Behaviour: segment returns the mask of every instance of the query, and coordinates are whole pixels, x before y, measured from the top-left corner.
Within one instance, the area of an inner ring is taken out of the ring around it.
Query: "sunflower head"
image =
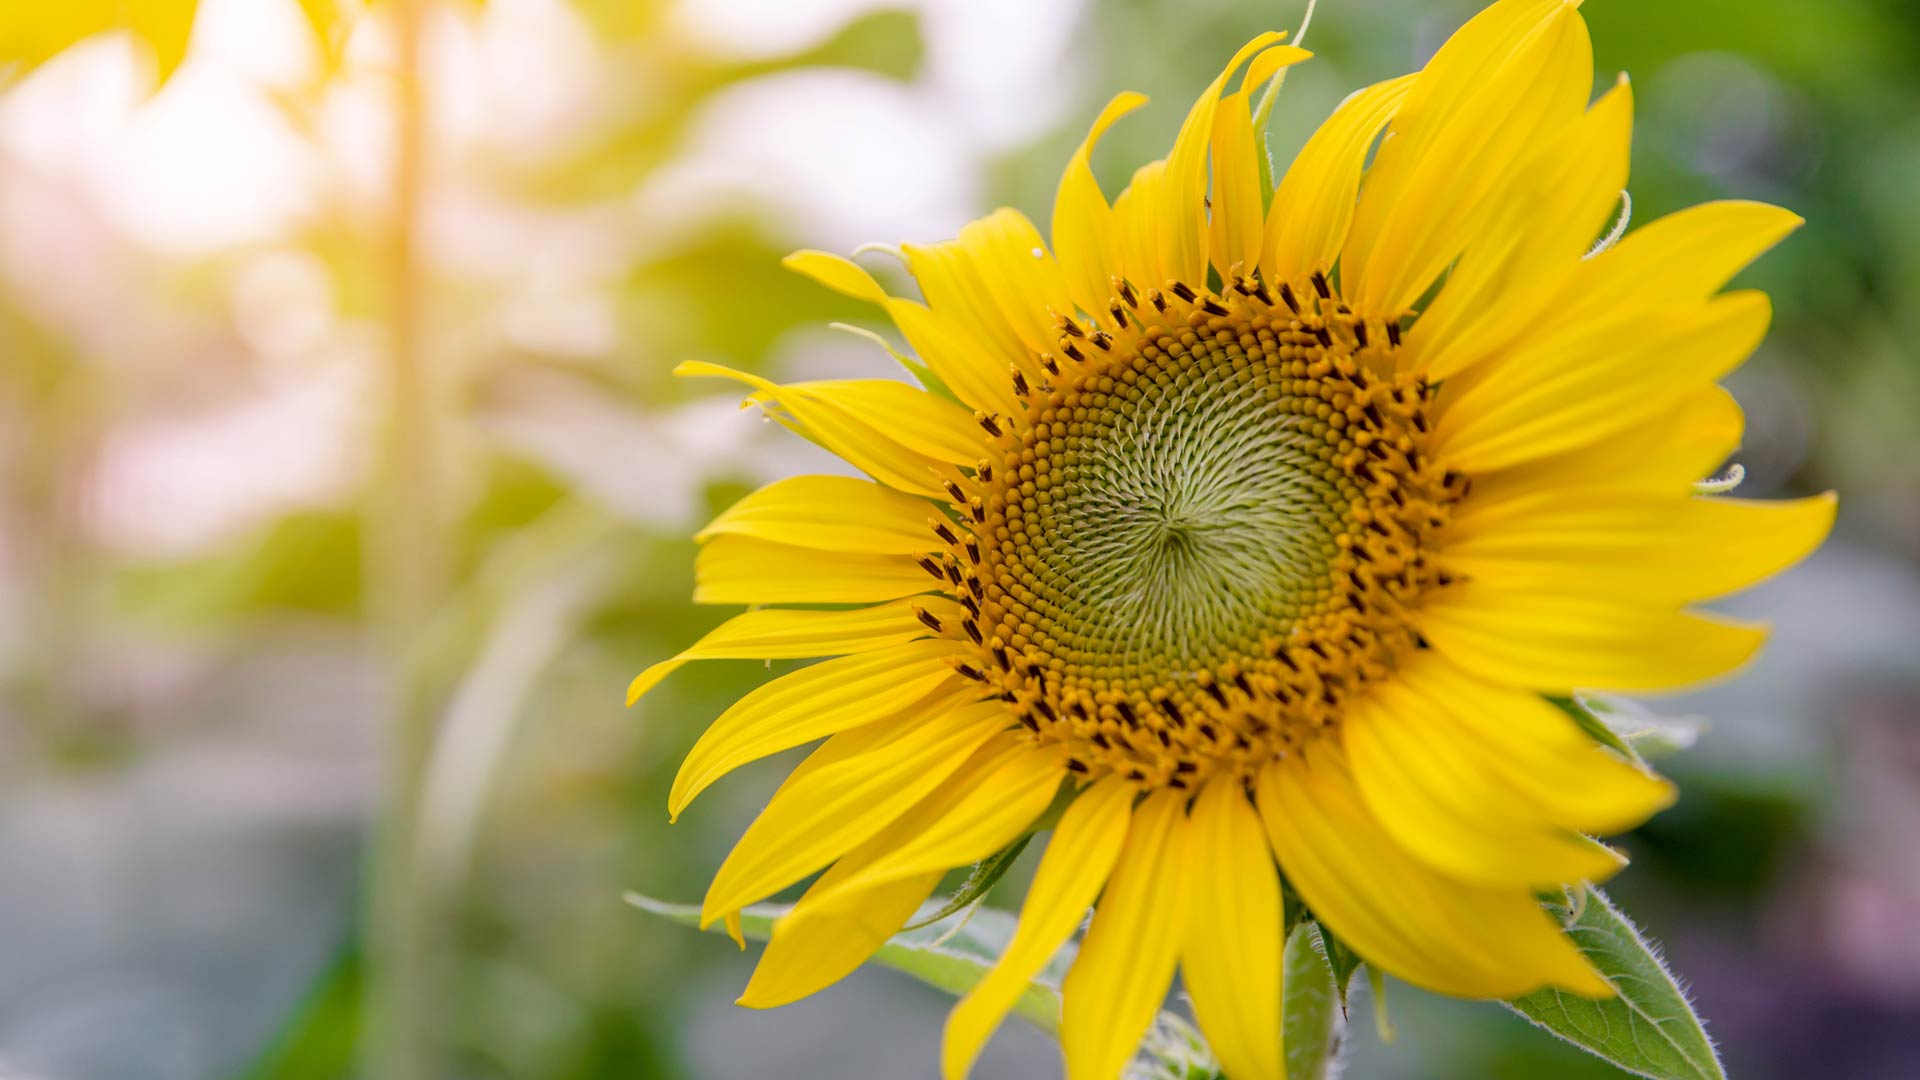
[[[1166,158],[1143,166],[1111,203],[1088,167],[1099,135],[1145,99],[1122,93],[1100,115],[1061,178],[1049,242],[1018,211],[997,210],[946,242],[898,249],[921,298],[899,297],[849,259],[800,251],[788,266],[885,311],[911,349],[921,386],[886,379],[781,384],[701,363],[681,370],[746,381],[754,404],[866,475],[790,477],[750,494],[701,533],[697,600],[758,605],[634,681],[634,698],[689,659],[833,657],[768,681],[725,712],[691,750],[670,796],[673,814],[738,764],[820,739],[717,872],[702,917],[732,921],[742,906],[820,873],[773,935],[742,1003],[792,1001],[847,974],[911,918],[948,870],[1000,852],[1065,800],[1013,941],[950,1019],[942,1067],[954,1079],[1097,899],[1097,913],[1063,988],[1062,1042],[1072,1077],[1117,1076],[1179,971],[1202,1030],[1234,1080],[1280,1077],[1281,874],[1319,921],[1380,970],[1445,994],[1506,998],[1547,985],[1598,997],[1612,992],[1534,897],[1618,871],[1625,857],[1590,837],[1629,829],[1672,800],[1670,785],[1594,742],[1547,699],[1581,690],[1660,691],[1727,674],[1754,653],[1764,632],[1693,608],[1788,566],[1816,546],[1832,523],[1831,496],[1772,504],[1699,496],[1695,487],[1739,445],[1741,412],[1715,382],[1754,350],[1769,320],[1765,296],[1720,288],[1800,219],[1759,203],[1715,203],[1670,215],[1597,250],[1627,186],[1632,97],[1623,77],[1596,101],[1585,23],[1566,0],[1500,0],[1461,29],[1422,71],[1359,90],[1332,112],[1270,192],[1262,188],[1250,96],[1308,53],[1265,34],[1243,48],[1192,108]]]

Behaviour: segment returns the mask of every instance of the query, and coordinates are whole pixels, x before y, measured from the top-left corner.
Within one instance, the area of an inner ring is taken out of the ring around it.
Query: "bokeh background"
[[[0,1076],[55,1080],[345,1076],[372,1060],[400,1075],[494,1078],[931,1077],[945,998],[895,973],[865,971],[804,1004],[765,1014],[732,1007],[752,956],[623,904],[624,890],[692,900],[790,757],[733,776],[670,830],[663,801],[676,762],[708,719],[768,672],[758,663],[696,664],[626,710],[625,682],[727,615],[689,604],[694,527],[758,481],[832,464],[713,385],[672,380],[674,362],[701,357],[785,378],[899,373],[882,348],[827,324],[873,325],[874,314],[780,270],[785,250],[941,238],[1000,203],[1046,220],[1059,167],[1108,93],[1133,86],[1156,102],[1108,136],[1096,165],[1112,186],[1166,145],[1192,97],[1251,33],[1298,24],[1301,0],[381,0],[202,0],[183,53],[110,30],[0,77]],[[1843,492],[1835,538],[1803,567],[1724,606],[1778,626],[1764,658],[1735,683],[1658,706],[1710,718],[1697,747],[1664,763],[1684,790],[1679,805],[1624,841],[1637,859],[1611,891],[1665,946],[1739,1077],[1920,1076],[1920,243],[1920,10],[1906,0],[1596,0],[1586,6],[1602,79],[1624,69],[1636,80],[1635,220],[1719,196],[1766,199],[1801,211],[1810,224],[1742,280],[1774,295],[1775,330],[1731,386],[1749,414],[1744,495]],[[1608,1070],[1495,1008],[1443,1002],[1393,983],[1389,1048],[1356,1002],[1354,1077],[1599,1077]],[[1466,0],[1325,0],[1274,116],[1283,158],[1350,88],[1416,67],[1476,6]],[[982,1062],[983,1079],[1055,1075],[1050,1043],[1013,1020]],[[396,820],[416,828],[419,861],[395,859]]]

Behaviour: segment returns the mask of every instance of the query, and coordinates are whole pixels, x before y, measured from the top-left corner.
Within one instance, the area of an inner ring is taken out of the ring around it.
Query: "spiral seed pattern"
[[[1085,775],[1122,774],[1146,786],[1191,787],[1218,770],[1250,772],[1338,722],[1343,703],[1421,643],[1405,617],[1424,595],[1451,582],[1429,564],[1426,547],[1470,482],[1425,454],[1429,388],[1420,377],[1394,371],[1398,325],[1356,318],[1319,273],[1275,289],[1238,275],[1220,296],[1175,283],[1142,296],[1119,280],[1106,328],[1059,317],[1060,349],[1010,373],[1024,408],[1015,416],[978,415],[995,453],[950,486],[953,517],[929,523],[944,548],[921,562],[970,612],[959,627],[934,627],[972,642],[979,654],[956,667],[999,695],[1037,739],[1066,743],[1072,768]]]

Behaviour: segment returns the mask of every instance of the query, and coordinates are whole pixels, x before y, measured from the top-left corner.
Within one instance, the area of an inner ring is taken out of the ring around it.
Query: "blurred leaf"
[[[363,967],[357,935],[344,942],[329,965],[310,986],[304,1000],[295,1008],[258,1057],[241,1074],[244,1080],[328,1080],[353,1075],[361,1012]]]
[[[1288,937],[1283,954],[1283,985],[1282,1028],[1287,1080],[1328,1080],[1336,1074],[1344,1030],[1343,1010],[1329,963],[1310,926],[1302,924]]]
[[[1631,1073],[1660,1080],[1726,1080],[1716,1053],[1696,1014],[1655,948],[1599,890],[1590,886],[1574,906],[1551,905],[1582,952],[1619,995],[1595,1002],[1548,987],[1505,1004],[1539,1027]]]
[[[1707,720],[1698,716],[1665,716],[1654,712],[1632,699],[1596,694],[1581,694],[1579,703],[1609,729],[1616,733],[1643,758],[1658,759],[1693,747],[1707,727]]]
[[[1572,698],[1550,696],[1546,699],[1566,714],[1594,740],[1612,749],[1636,763],[1644,765],[1645,761],[1626,738],[1603,720],[1580,701]]]
[[[880,948],[869,962],[896,969],[955,996],[964,995],[986,975],[1012,936],[1016,918],[1008,912],[978,908],[928,925],[920,930],[902,932]],[[1013,1010],[1049,1034],[1058,1034],[1060,1014],[1059,978],[1074,949],[1069,945],[1025,991]],[[792,909],[792,904],[757,904],[741,912],[742,934],[754,941],[769,939],[774,922]],[[699,906],[674,904],[629,892],[627,900],[637,907],[687,926],[699,926]],[[921,912],[929,914],[938,908],[931,901]],[[717,922],[711,931],[723,932]]]
[[[121,571],[113,582],[119,603],[149,618],[176,624],[217,624],[264,613],[303,612],[349,617],[359,612],[361,565],[361,531],[358,516],[340,511],[305,511],[292,513],[216,554],[186,562],[134,566]]]

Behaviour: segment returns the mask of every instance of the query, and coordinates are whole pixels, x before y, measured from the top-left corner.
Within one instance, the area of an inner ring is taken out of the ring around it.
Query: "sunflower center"
[[[1392,372],[1398,327],[1355,317],[1318,275],[1277,293],[1244,278],[1221,297],[1178,286],[1140,298],[1120,286],[1111,332],[1062,320],[1061,351],[1012,376],[1023,406],[1018,416],[980,416],[997,452],[971,478],[978,495],[954,485],[958,522],[936,526],[951,552],[927,563],[971,612],[962,627],[981,655],[959,669],[994,688],[1037,738],[1067,743],[1073,769],[1088,774],[1119,773],[1150,786],[1188,787],[1218,770],[1254,770],[1333,724],[1351,693],[1390,671],[1396,654],[1419,645],[1405,613],[1446,577],[1429,568],[1424,544],[1468,483],[1424,456],[1427,386],[1417,377]]]

